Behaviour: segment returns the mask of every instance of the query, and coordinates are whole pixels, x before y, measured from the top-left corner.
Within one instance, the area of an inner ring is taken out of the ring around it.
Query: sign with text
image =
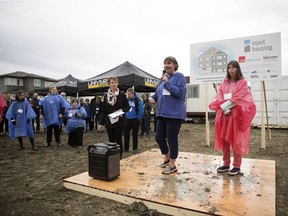
[[[227,65],[231,60],[235,60],[239,62],[244,78],[249,81],[276,79],[280,79],[281,75],[281,33],[274,33],[262,35],[231,39],[204,43],[192,44],[190,46],[190,83],[219,83],[226,77],[227,71]]]
[[[151,87],[156,88],[157,84],[158,86],[159,80],[157,80],[149,78],[145,78],[145,80],[144,85],[147,86]]]
[[[105,78],[101,79],[88,81],[88,89],[91,89],[104,87],[108,87],[108,78]]]

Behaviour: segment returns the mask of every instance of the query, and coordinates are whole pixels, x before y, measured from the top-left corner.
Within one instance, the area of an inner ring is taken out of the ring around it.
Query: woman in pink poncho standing
[[[251,93],[248,87],[247,82],[244,78],[239,65],[238,61],[230,61],[227,67],[227,73],[226,77],[222,82],[217,93],[209,107],[212,110],[216,110],[215,126],[214,149],[222,151],[224,164],[216,170],[220,173],[228,172],[229,175],[238,175],[240,172],[242,157],[248,153],[249,149],[250,126],[256,112],[256,107]],[[234,156],[233,167],[230,171],[230,147],[233,151]]]
[[[1,92],[0,95],[0,123],[2,120],[3,111],[4,107],[8,106],[7,105],[4,99],[3,98]]]

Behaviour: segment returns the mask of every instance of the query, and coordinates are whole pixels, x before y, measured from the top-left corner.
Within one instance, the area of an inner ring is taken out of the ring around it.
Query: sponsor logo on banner
[[[103,79],[94,80],[90,81],[88,81],[88,89],[99,88],[104,87],[108,87],[108,80],[107,78],[103,78]]]
[[[256,74],[252,75],[249,77],[252,79],[258,79],[260,77]]]
[[[251,50],[251,40],[247,39],[248,40],[244,40],[244,52],[250,52]]]
[[[149,87],[153,87],[156,88],[156,87],[159,82],[159,80],[152,79],[148,78],[145,78],[145,82],[144,85]]]
[[[271,56],[265,55],[267,56],[263,56],[263,59],[266,61],[274,61],[278,60],[278,56],[277,55]]]
[[[270,78],[274,78],[278,77],[278,75],[270,75]]]
[[[239,56],[239,63],[244,63],[246,58],[245,56]]]
[[[253,40],[247,39],[245,40],[244,41],[244,52],[260,52],[273,51],[273,46],[267,43],[268,42],[264,39],[260,40]]]

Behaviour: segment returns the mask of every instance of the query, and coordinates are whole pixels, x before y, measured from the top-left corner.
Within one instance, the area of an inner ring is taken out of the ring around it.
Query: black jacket
[[[120,116],[118,122],[115,123],[111,125],[108,115],[120,109],[122,109],[123,112],[128,112],[130,108],[126,94],[124,92],[120,91],[118,97],[117,95],[117,100],[113,107],[107,101],[107,93],[104,97],[104,100],[102,106],[100,120],[100,125],[104,125],[105,123],[106,128],[111,128],[126,127],[126,118],[124,113],[121,117]]]

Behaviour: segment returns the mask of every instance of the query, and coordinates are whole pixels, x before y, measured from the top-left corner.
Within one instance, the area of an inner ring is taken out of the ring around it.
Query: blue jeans
[[[155,139],[158,144],[162,154],[164,155],[169,153],[170,151],[170,158],[175,160],[178,156],[178,136],[183,120],[179,119],[172,119],[159,117],[157,120],[157,124],[156,131]]]

